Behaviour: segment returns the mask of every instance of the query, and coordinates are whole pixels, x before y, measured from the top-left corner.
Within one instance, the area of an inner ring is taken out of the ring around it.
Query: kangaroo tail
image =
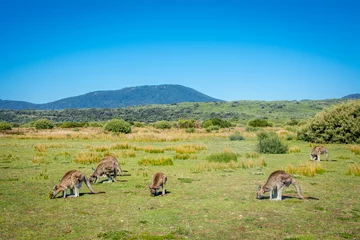
[[[87,180],[89,179],[85,177],[87,176],[84,176],[84,180],[86,185],[93,194],[96,194],[98,192],[95,192],[91,185],[89,180]]]
[[[297,193],[299,197],[299,198],[304,199],[304,195],[303,197],[301,189],[295,180],[293,180],[292,184],[295,186]]]

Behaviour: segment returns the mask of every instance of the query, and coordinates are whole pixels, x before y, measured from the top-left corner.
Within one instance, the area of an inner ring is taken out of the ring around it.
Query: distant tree
[[[216,126],[222,128],[224,128],[231,127],[231,123],[229,121],[223,120],[219,118],[211,118],[206,120],[202,123],[202,127],[204,128],[208,128],[212,126]]]
[[[270,127],[273,125],[267,121],[263,119],[257,119],[249,121],[248,125],[252,127]]]
[[[179,119],[178,122],[179,127],[182,128],[195,128],[196,124],[196,121],[193,119]]]
[[[42,118],[44,119],[39,119],[34,122],[34,127],[37,129],[51,129],[55,126],[54,125],[49,119]]]
[[[130,133],[131,131],[131,125],[123,120],[124,119],[114,119],[107,121],[104,127],[104,130],[119,133]]]

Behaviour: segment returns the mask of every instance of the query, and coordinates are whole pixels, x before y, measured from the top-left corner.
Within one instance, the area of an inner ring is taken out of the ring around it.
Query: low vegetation
[[[358,144],[327,143],[326,147],[329,151],[329,161],[314,162],[309,159],[310,150],[317,144],[296,139],[296,131],[303,125],[277,125],[271,120],[274,126],[262,128],[248,126],[246,119],[231,119],[231,126],[207,132],[196,120],[195,132],[188,133],[178,126],[180,122],[171,120],[172,127],[168,129],[159,129],[147,123],[131,126],[131,133],[119,134],[104,129],[102,124],[98,127],[61,128],[58,123],[51,129],[37,129],[33,127],[25,128],[14,127],[10,130],[0,132],[0,204],[2,213],[0,219],[0,239],[346,239],[360,239],[360,212],[358,194],[360,157]],[[126,176],[117,176],[117,182],[92,184],[95,191],[106,192],[101,194],[90,194],[86,186],[81,187],[79,198],[57,199],[49,200],[49,193],[67,171],[76,169],[89,176],[100,160],[108,154],[116,156],[122,169],[128,171]],[[259,184],[264,184],[269,175],[276,170],[286,170],[294,176],[306,198],[302,200],[298,199],[294,187],[285,188],[282,202],[269,201],[268,197],[257,201],[256,194]],[[149,187],[152,175],[160,170],[168,176],[165,196],[149,197]],[[259,102],[255,104],[263,111],[274,111],[295,106],[301,107],[306,104],[319,112],[324,105],[304,101],[294,102],[290,104]],[[216,107],[242,109],[244,102],[230,103],[187,104],[195,108]],[[268,139],[262,144],[264,148],[287,150],[279,154],[258,151],[262,139]],[[243,135],[243,140],[231,140],[231,135]],[[287,135],[295,137],[288,139]],[[195,119],[191,117],[182,119]]]
[[[351,101],[336,105],[335,105],[319,113],[306,125],[299,131],[298,135],[298,139],[316,143],[345,143],[347,144],[360,143],[360,101]]]

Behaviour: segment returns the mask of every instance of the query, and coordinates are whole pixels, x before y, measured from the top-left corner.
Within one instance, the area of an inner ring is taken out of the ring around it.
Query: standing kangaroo
[[[66,198],[66,195],[67,189],[70,189],[70,193],[71,195],[67,197],[78,197],[79,195],[79,189],[81,186],[83,181],[94,195],[96,193],[93,189],[89,181],[83,173],[77,170],[71,170],[65,174],[58,185],[54,186],[50,194],[50,199],[54,199],[58,193],[62,191],[63,193],[63,198]],[[73,195],[73,190],[75,190],[75,195]]]
[[[323,146],[317,146],[313,148],[311,152],[310,157],[311,160],[320,161],[320,156],[321,154],[325,154],[326,160],[327,162],[328,160],[328,150]]]
[[[289,174],[284,171],[280,170],[277,170],[270,174],[270,175],[267,181],[263,186],[259,186],[259,190],[258,190],[256,198],[259,199],[263,198],[263,196],[265,192],[269,192],[270,194],[270,200],[272,200],[274,191],[277,191],[277,196],[276,200],[282,200],[282,190],[284,186],[288,187],[292,183],[295,187],[299,198],[304,199],[302,195],[301,190],[294,178]]]
[[[92,183],[96,183],[101,176],[105,174],[108,178],[109,183],[110,182],[116,182],[116,177],[118,172],[123,177],[123,173],[116,158],[113,156],[105,156],[100,162],[94,171],[90,176],[90,182]],[[114,177],[113,179],[111,173],[114,173]]]
[[[166,192],[165,187],[167,179],[167,176],[162,172],[158,172],[152,176],[152,184],[153,185],[149,186],[150,190],[150,196],[154,196],[154,198],[157,194],[157,190],[161,188],[159,187],[162,187],[162,196],[164,196]]]

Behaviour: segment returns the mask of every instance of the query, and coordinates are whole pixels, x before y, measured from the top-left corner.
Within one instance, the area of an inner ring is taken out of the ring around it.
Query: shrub
[[[298,131],[298,139],[301,140],[317,143],[344,143],[348,144],[355,143],[360,140],[360,101],[358,100],[342,103],[335,105],[319,113]]]
[[[272,125],[272,124],[267,122],[266,120],[262,119],[257,119],[249,121],[248,125],[252,127],[271,127]]]
[[[194,133],[195,132],[195,128],[188,128],[184,130],[186,131],[184,132],[189,133]]]
[[[229,140],[232,141],[238,141],[245,140],[245,138],[238,132],[235,133],[229,136]]]
[[[136,127],[144,127],[145,125],[145,123],[141,122],[134,122],[133,126]]]
[[[196,124],[196,121],[193,119],[179,119],[178,122],[179,127],[182,128],[195,128]]]
[[[220,127],[218,126],[210,126],[206,128],[206,132],[216,131],[220,129]]]
[[[158,129],[169,129],[173,126],[172,125],[169,121],[162,120],[164,121],[159,121],[154,123],[153,126]]]
[[[107,121],[104,127],[105,130],[108,131],[119,133],[130,133],[131,131],[131,125],[123,120],[121,119],[113,119],[108,121]]]
[[[202,125],[203,128],[207,128],[211,126],[217,126],[221,128],[226,128],[231,127],[231,123],[227,121],[217,118],[210,118],[212,119],[208,119],[203,122]]]
[[[277,154],[284,154],[288,152],[288,146],[282,142],[281,138],[277,135],[274,133],[268,133],[262,132],[257,135],[258,139],[257,151],[260,153]]]
[[[89,125],[91,127],[103,127],[104,123],[102,122],[90,122]]]
[[[48,119],[39,119],[34,122],[34,127],[37,129],[52,129],[54,126],[52,122]]]
[[[6,122],[0,122],[0,130],[11,130],[12,128],[11,124]]]
[[[225,152],[221,153],[216,153],[209,156],[205,159],[211,162],[221,162],[230,163],[228,162],[233,161],[237,162],[237,155],[235,153],[231,152]]]

